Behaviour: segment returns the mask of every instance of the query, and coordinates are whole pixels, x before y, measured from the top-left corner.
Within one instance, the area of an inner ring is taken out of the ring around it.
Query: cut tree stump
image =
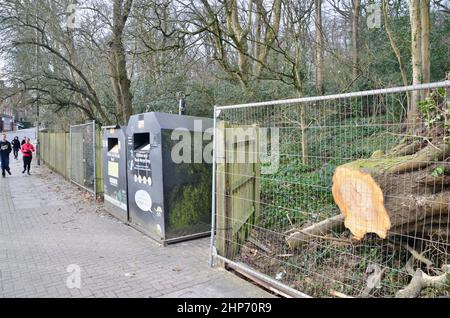
[[[368,159],[357,160],[337,167],[333,177],[332,195],[345,220],[344,224],[352,233],[356,239],[362,239],[366,233],[375,233],[382,238],[386,238],[391,227],[400,230],[410,224],[414,225],[423,220],[432,219],[432,222],[436,222],[436,217],[441,218],[445,216],[446,222],[449,210],[450,200],[450,194],[445,185],[437,188],[435,183],[426,183],[416,182],[425,176],[430,175],[437,163],[448,158],[450,154],[450,147],[446,142],[438,145],[430,144],[413,155],[401,156],[393,156],[389,154]]]

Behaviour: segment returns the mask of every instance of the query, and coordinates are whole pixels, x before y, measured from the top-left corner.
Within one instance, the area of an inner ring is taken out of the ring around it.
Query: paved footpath
[[[37,167],[34,162],[31,176],[21,174],[21,161],[12,160],[11,165],[13,175],[0,180],[0,297],[186,297],[271,297],[271,295],[250,283],[222,269],[212,269],[208,267],[209,238],[199,239],[162,247],[147,237],[110,216],[104,211],[100,203],[97,203],[84,192],[43,166]],[[73,285],[77,283],[76,272],[68,272],[68,267],[72,264],[80,267],[80,288],[68,288],[67,281]]]

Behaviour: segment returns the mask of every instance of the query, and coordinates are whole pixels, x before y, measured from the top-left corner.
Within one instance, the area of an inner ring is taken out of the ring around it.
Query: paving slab
[[[89,197],[85,192],[44,166],[37,166],[34,159],[30,176],[21,173],[22,161],[11,159],[12,176],[0,179],[0,297],[197,297],[212,297],[223,298],[232,297],[255,298],[273,296],[256,286],[222,269],[208,267],[209,238],[203,238],[162,247],[151,239],[107,214],[100,203]]]

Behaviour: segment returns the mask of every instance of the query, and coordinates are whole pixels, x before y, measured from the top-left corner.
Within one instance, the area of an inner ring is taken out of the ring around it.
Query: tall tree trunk
[[[282,2],[281,0],[274,0],[272,6],[272,10],[270,16],[264,7],[263,3],[264,2],[260,0],[256,2],[257,12],[262,18],[264,25],[265,32],[262,36],[262,44],[259,48],[258,55],[254,57],[257,61],[256,64],[254,78],[259,78],[260,77],[265,64],[266,64],[269,52],[272,45],[278,36],[281,22]],[[272,24],[270,21],[270,17],[272,17]]]
[[[302,148],[302,162],[305,166],[309,164],[308,151],[308,136],[307,138],[308,131],[308,127],[305,119],[306,115],[305,110],[305,104],[302,104],[300,110],[300,126],[302,142],[301,146]],[[302,90],[303,84],[300,75],[300,51],[297,47],[297,53],[296,62],[294,68],[295,75],[294,78],[294,85],[296,89],[297,93],[297,97],[303,97]]]
[[[69,27],[67,27],[66,32],[66,45],[68,52],[68,60],[74,65],[79,65],[78,61],[78,57],[75,46],[73,30]],[[94,111],[90,104],[87,102],[85,97],[80,94],[76,95],[77,102],[90,112],[93,115]],[[68,72],[69,70],[70,75],[74,82],[81,86],[80,79],[76,75],[72,68],[68,67]],[[94,118],[89,118],[98,120],[95,115]],[[104,117],[100,119],[104,122]],[[106,114],[102,115],[106,117]]]
[[[120,124],[126,124],[129,118],[132,114],[132,96],[130,87],[131,83],[127,71],[125,50],[122,38],[125,25],[129,15],[133,0],[114,0],[113,9],[113,37],[111,43],[111,59],[113,75],[112,73],[113,87],[115,88],[116,102],[116,107],[119,117]]]
[[[324,74],[323,66],[324,68],[323,62],[324,40],[323,36],[322,23],[322,0],[315,0],[314,5],[315,3],[315,25],[316,33],[315,37],[316,41],[316,52],[315,56],[316,62],[315,72],[316,82],[316,93],[321,96],[324,92],[323,81],[323,72]]]
[[[241,25],[239,17],[237,0],[230,0],[225,2],[226,16],[226,23],[228,32],[232,40],[235,45],[238,52],[238,59],[237,63],[239,71],[236,73],[243,89],[246,90],[248,89],[249,79],[251,78],[250,71],[250,67],[251,65],[249,57],[249,51],[247,39],[247,32]],[[246,21],[249,23],[251,21]]]
[[[421,15],[421,55],[422,63],[422,83],[430,83],[430,48],[429,50],[430,42],[430,4],[429,0],[422,0],[421,3],[420,13]],[[424,94],[423,98],[427,96],[429,92],[424,90]]]
[[[360,7],[361,1],[359,0],[353,0],[353,4],[352,25],[352,80],[354,81],[357,79],[359,71],[359,65],[358,67],[359,57],[359,52],[358,48],[359,36],[358,28],[360,12]]]
[[[394,37],[389,27],[388,15],[387,4],[387,0],[382,0],[382,9],[384,17],[384,24],[385,30],[387,34],[392,48],[396,56],[398,62],[402,80],[402,85],[407,86],[408,84],[408,79],[404,63],[401,54],[400,50],[397,45],[395,41]],[[408,108],[409,110],[410,100],[410,93],[407,93],[407,102]]]
[[[410,0],[410,12],[411,34],[411,51],[412,59],[413,81],[413,85],[421,83],[422,76],[421,37],[421,25],[420,4],[421,0]],[[418,120],[418,103],[420,99],[420,92],[416,90],[412,92],[411,97],[411,101],[410,106],[408,110],[408,125],[411,131],[416,127]]]

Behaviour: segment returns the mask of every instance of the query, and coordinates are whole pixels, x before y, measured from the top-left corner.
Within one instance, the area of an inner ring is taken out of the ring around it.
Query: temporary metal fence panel
[[[102,150],[101,137],[101,130],[96,130],[95,143],[89,144],[94,137],[90,137],[90,129],[74,126],[74,134],[67,132],[40,132],[39,135],[41,147],[41,158],[44,164],[67,179],[71,180],[93,193],[95,183],[95,194],[103,194],[103,170],[101,148]],[[72,156],[75,161],[72,166]],[[95,145],[95,159],[93,154]],[[71,146],[74,148],[72,152]],[[95,173],[95,180],[93,179]],[[85,145],[82,140],[86,143]]]
[[[90,192],[96,194],[96,184],[97,180],[96,167],[96,149],[97,145],[96,138],[95,122],[93,120],[91,123],[76,125],[70,127],[70,162],[71,166],[70,173],[70,180],[74,183]]]
[[[445,294],[449,287],[444,271],[450,272],[449,243],[450,169],[449,148],[449,81],[437,83],[335,95],[215,107],[215,126],[213,174],[213,234],[210,259],[224,261],[271,284],[301,296],[305,294],[315,297],[390,297],[411,295],[411,278],[416,275],[423,285],[422,296],[429,297]],[[242,163],[229,154],[241,151],[248,155],[252,150],[225,147],[231,142],[226,137],[236,132],[222,133],[223,128],[235,129],[248,126],[258,127],[257,170],[242,169]],[[430,97],[419,102],[418,107],[423,124],[411,127],[411,121],[407,122],[408,108],[417,96],[425,96],[425,92],[431,92]],[[232,183],[257,178],[257,191],[231,192]],[[248,218],[248,213],[241,210],[249,206],[257,206],[260,211],[258,218]],[[425,288],[428,276],[441,279],[438,288]],[[245,235],[236,235],[236,224],[249,229]],[[234,246],[232,254],[224,249],[224,245]],[[375,181],[373,187],[358,176]]]

